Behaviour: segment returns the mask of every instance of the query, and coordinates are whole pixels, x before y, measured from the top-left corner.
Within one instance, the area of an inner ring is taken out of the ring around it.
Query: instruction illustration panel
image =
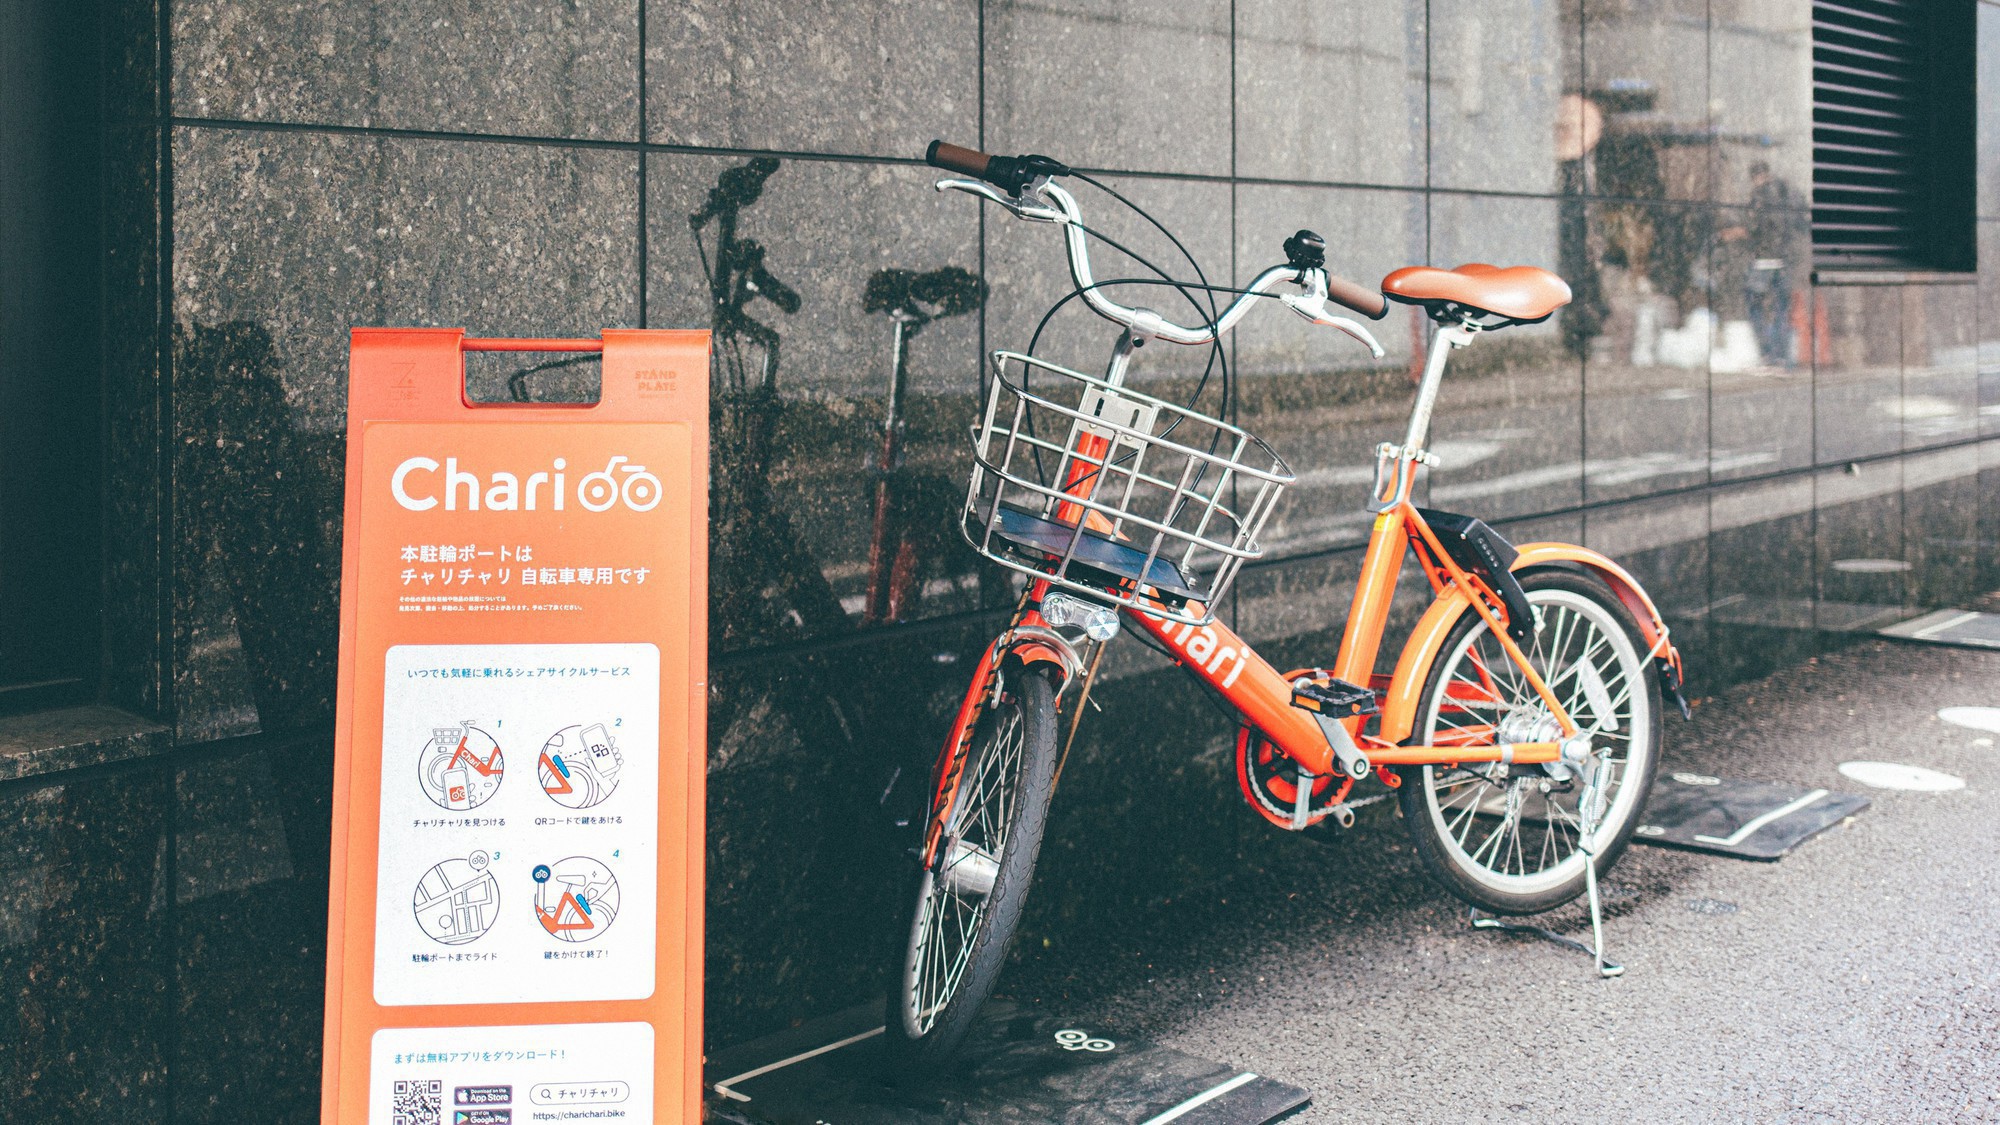
[[[375,999],[383,1005],[504,1003],[552,999],[643,1000],[654,988],[655,904],[658,823],[659,653],[651,644],[568,644],[564,645],[401,645],[386,652],[375,965]],[[536,768],[506,769],[509,758]]]

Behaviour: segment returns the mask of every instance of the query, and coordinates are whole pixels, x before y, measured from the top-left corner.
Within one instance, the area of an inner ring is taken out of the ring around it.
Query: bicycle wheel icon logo
[[[1085,1031],[1076,1029],[1063,1029],[1054,1032],[1054,1039],[1064,1050],[1071,1051],[1083,1050],[1098,1053],[1110,1052],[1115,1049],[1115,1043],[1108,1039],[1092,1036]]]

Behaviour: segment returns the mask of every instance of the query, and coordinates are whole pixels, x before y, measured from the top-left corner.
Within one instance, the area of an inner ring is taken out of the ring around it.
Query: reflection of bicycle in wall
[[[848,623],[818,564],[805,550],[785,514],[773,502],[769,479],[776,458],[783,407],[778,382],[782,343],[780,332],[757,318],[765,303],[788,316],[803,307],[800,295],[767,268],[765,247],[738,232],[743,212],[761,198],[766,182],[781,166],[774,157],[759,157],[723,172],[701,208],[688,218],[709,286],[716,387],[712,408],[715,457],[711,479],[715,573],[731,580],[719,588],[718,639],[732,644],[769,643],[795,637],[824,635],[844,629]],[[702,232],[714,227],[713,253]]]
[[[868,584],[862,622],[870,625],[899,621],[910,610],[919,591],[920,540],[929,525],[923,503],[926,480],[916,479],[903,467],[908,358],[911,340],[933,320],[975,312],[984,302],[987,292],[983,280],[961,268],[948,266],[921,274],[902,269],[884,269],[870,277],[864,298],[864,311],[884,313],[891,319],[894,333],[890,374],[885,400],[882,442],[874,468],[875,483],[868,562]]]
[[[929,162],[964,176],[938,181],[1064,231],[1075,296],[1122,329],[1102,377],[1065,369],[1023,353],[995,352],[960,527],[981,555],[1029,579],[1012,619],[979,660],[934,770],[906,939],[892,972],[887,1039],[912,1062],[938,1062],[960,1042],[993,986],[1026,897],[1057,774],[1057,703],[1076,680],[1084,697],[1105,644],[1129,627],[1226,700],[1238,712],[1237,780],[1252,809],[1282,829],[1353,820],[1347,799],[1356,781],[1373,776],[1397,794],[1417,851],[1432,876],[1473,907],[1511,916],[1543,912],[1587,893],[1597,928],[1596,878],[1621,857],[1649,792],[1658,760],[1663,693],[1679,701],[1680,661],[1656,608],[1631,575],[1601,554],[1562,543],[1511,544],[1479,520],[1411,505],[1417,467],[1436,465],[1424,446],[1448,355],[1489,331],[1544,320],[1570,298],[1561,279],[1535,267],[1396,270],[1377,292],[1327,274],[1321,239],[1305,230],[1286,242],[1286,259],[1239,290],[1177,281],[1093,281],[1089,239],[1076,199],[1054,180],[1078,174],[1045,157],[1000,158],[936,143]],[[1330,667],[1280,672],[1213,615],[1293,476],[1283,461],[1251,433],[1184,404],[1138,392],[1126,380],[1135,350],[1159,342],[1212,348],[1261,300],[1380,348],[1361,324],[1333,313],[1331,303],[1379,319],[1389,297],[1421,308],[1438,325],[1403,442],[1379,446],[1369,509],[1376,517],[1339,649]],[[1413,553],[1436,593],[1390,675],[1373,672],[1398,574]],[[1198,310],[1194,328],[1110,299],[1106,285],[1170,286]],[[1592,950],[1603,973],[1612,975],[1599,932]],[[1234,294],[1225,310],[1196,296]]]

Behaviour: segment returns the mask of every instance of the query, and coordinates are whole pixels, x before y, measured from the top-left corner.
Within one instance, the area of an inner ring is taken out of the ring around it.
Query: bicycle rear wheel
[[[1398,795],[1416,850],[1430,873],[1465,902],[1500,914],[1535,914],[1571,901],[1585,890],[1585,856],[1579,849],[1585,796],[1599,800],[1597,866],[1600,876],[1619,859],[1637,824],[1656,774],[1661,733],[1661,695],[1636,624],[1615,594],[1594,579],[1562,570],[1529,574],[1521,583],[1540,625],[1532,644],[1523,646],[1531,664],[1578,726],[1589,733],[1600,762],[1599,792],[1589,795],[1576,771],[1556,766],[1476,763],[1405,770]],[[1476,612],[1468,608],[1440,651],[1426,682],[1412,742],[1433,745],[1486,745],[1559,739],[1561,733],[1549,710]]]
[[[944,1063],[962,1042],[997,981],[1031,883],[1053,789],[1056,760],[1056,716],[1053,690],[1043,675],[1015,670],[1006,676],[1001,701],[980,718],[935,860],[916,878],[914,911],[891,973],[885,1036],[889,1052],[905,1065],[926,1069]]]

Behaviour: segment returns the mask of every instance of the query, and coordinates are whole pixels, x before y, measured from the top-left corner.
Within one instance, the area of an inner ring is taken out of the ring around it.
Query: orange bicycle
[[[1328,275],[1321,238],[1303,230],[1285,243],[1286,258],[1240,290],[1174,280],[1139,259],[1195,305],[1203,323],[1193,328],[1112,299],[1090,271],[1089,240],[1125,249],[1084,225],[1076,200],[1056,179],[1096,180],[1043,156],[997,157],[934,141],[927,160],[958,175],[936,185],[988,199],[1019,218],[1063,227],[1075,296],[1121,330],[1104,375],[1085,375],[1018,352],[998,351],[978,424],[961,530],[977,552],[1028,580],[1011,621],[980,658],[932,775],[906,942],[892,969],[886,1031],[892,1050],[916,1065],[939,1063],[955,1049],[993,988],[1028,891],[1058,771],[1058,707],[1072,683],[1086,696],[1104,646],[1126,626],[1140,630],[1238,712],[1237,779],[1250,806],[1277,827],[1298,831],[1328,817],[1350,824],[1353,784],[1371,775],[1395,791],[1422,863],[1448,890],[1476,908],[1507,916],[1543,912],[1589,893],[1599,972],[1620,971],[1604,959],[1596,881],[1624,852],[1658,765],[1663,697],[1685,709],[1680,658],[1658,611],[1633,576],[1602,554],[1561,542],[1513,545],[1477,518],[1417,508],[1409,500],[1418,469],[1436,465],[1424,446],[1448,355],[1491,330],[1544,320],[1570,299],[1563,280],[1537,267],[1400,268],[1377,291]],[[1153,341],[1212,347],[1263,299],[1384,352],[1362,324],[1331,312],[1329,303],[1380,320],[1393,300],[1420,307],[1437,325],[1403,442],[1379,446],[1369,510],[1376,514],[1339,649],[1330,667],[1280,672],[1213,615],[1293,475],[1280,457],[1249,431],[1129,385],[1132,354]],[[1399,572],[1413,552],[1436,593],[1388,676],[1373,672]],[[1234,293],[1222,311],[1195,294]]]

